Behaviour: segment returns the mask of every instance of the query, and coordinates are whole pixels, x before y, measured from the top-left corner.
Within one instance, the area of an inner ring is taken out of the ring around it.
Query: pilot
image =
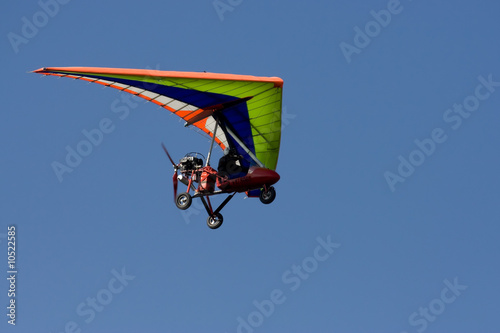
[[[227,176],[230,179],[241,177],[245,175],[248,171],[248,169],[242,166],[241,161],[243,160],[243,156],[239,154],[234,148],[227,148],[224,150],[224,154],[219,161],[218,167],[218,171],[219,175],[223,177]]]

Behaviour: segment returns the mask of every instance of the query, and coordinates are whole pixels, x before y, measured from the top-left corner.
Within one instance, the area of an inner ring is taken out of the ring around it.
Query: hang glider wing
[[[222,130],[217,130],[215,140],[221,148],[232,147],[245,157],[248,165],[259,164],[273,170],[276,168],[280,145],[282,92],[283,80],[276,77],[261,77],[242,75],[190,72],[108,68],[80,67],[54,67],[35,70],[35,73],[71,78],[96,83],[130,93],[143,98],[164,108],[185,120],[187,125],[192,125],[212,137],[217,118]]]

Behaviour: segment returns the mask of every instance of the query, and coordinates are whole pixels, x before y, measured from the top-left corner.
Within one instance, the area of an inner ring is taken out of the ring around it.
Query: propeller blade
[[[174,202],[175,202],[177,195],[178,181],[177,174],[178,166],[177,166],[168,152],[168,151],[163,143],[162,144],[163,150],[164,150],[168,157],[174,168],[174,172],[172,180],[173,181],[174,197]]]
[[[178,180],[177,175],[177,171],[176,171],[173,176],[172,180],[173,180],[174,196],[174,202],[175,202],[177,195]]]
[[[174,166],[175,169],[176,165],[168,152],[168,151],[163,143],[162,144],[163,150],[164,150],[173,166]]]

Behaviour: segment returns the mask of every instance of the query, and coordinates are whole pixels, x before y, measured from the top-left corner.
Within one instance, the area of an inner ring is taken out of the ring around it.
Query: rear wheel
[[[177,197],[175,202],[177,207],[182,210],[185,210],[189,208],[192,202],[192,198],[190,194],[185,192],[184,193],[180,193]]]
[[[269,204],[273,202],[276,196],[276,192],[274,188],[273,186],[269,187],[267,191],[265,191],[263,190],[260,195],[260,201],[264,204]]]
[[[223,217],[220,213],[216,213],[207,218],[207,223],[208,227],[212,229],[216,229],[220,227],[222,225],[223,221]]]

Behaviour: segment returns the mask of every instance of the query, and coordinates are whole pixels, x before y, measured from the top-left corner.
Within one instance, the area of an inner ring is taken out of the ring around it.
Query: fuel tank
[[[252,166],[248,172],[245,176],[239,178],[222,181],[218,186],[221,190],[231,192],[243,192],[254,189],[261,188],[265,185],[268,186],[272,185],[278,182],[280,178],[279,174],[272,170],[265,168]]]

